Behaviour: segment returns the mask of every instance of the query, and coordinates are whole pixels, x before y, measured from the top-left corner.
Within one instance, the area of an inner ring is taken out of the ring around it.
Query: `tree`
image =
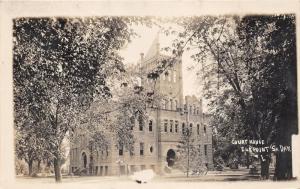
[[[91,103],[96,96],[106,99],[111,98],[111,92],[106,79],[111,75],[115,75],[124,71],[124,67],[122,63],[122,59],[118,54],[118,50],[126,44],[134,34],[128,26],[141,20],[133,17],[102,17],[98,18],[19,18],[14,20],[14,57],[13,68],[15,113],[20,109],[25,110],[24,113],[29,113],[36,124],[29,124],[34,133],[39,133],[45,142],[45,150],[52,154],[55,173],[55,180],[59,182],[61,179],[60,166],[61,168],[61,148],[62,142],[67,134],[71,134],[79,124],[81,118],[83,114],[89,107]]]
[[[198,139],[197,139],[189,128],[185,128],[184,132],[182,133],[180,142],[177,146],[178,157],[178,161],[182,166],[188,177],[191,170],[196,173],[197,172],[203,172],[204,170],[205,165],[203,165],[203,162],[201,156],[201,148],[198,143]]]
[[[210,74],[215,73],[215,80],[218,86],[213,89],[211,83],[207,83],[207,87],[211,87],[207,95],[211,100],[211,106],[217,114],[222,117],[226,128],[230,130],[232,134],[238,134],[232,138],[255,139],[263,140],[268,144],[277,144],[282,142],[278,137],[283,137],[282,125],[279,124],[279,120],[286,119],[287,116],[280,113],[283,106],[290,106],[290,102],[295,102],[295,98],[291,98],[291,92],[284,92],[289,83],[293,83],[291,88],[286,91],[293,91],[295,87],[295,78],[291,79],[286,75],[291,72],[291,67],[296,66],[295,55],[295,51],[291,49],[295,44],[294,36],[295,32],[294,27],[294,17],[290,15],[286,16],[226,17],[201,17],[184,20],[182,24],[185,29],[180,35],[187,42],[179,41],[180,47],[179,52],[187,43],[198,50],[194,53],[193,58],[200,63],[206,61],[209,54],[212,58],[213,62],[210,69],[206,74]],[[265,179],[269,177],[269,171],[270,153],[260,153],[261,161],[261,177]],[[291,35],[286,38],[286,31],[290,31]],[[291,140],[286,135],[284,140]],[[297,112],[294,107],[292,115]],[[288,53],[287,57],[282,52]],[[208,71],[206,66],[203,70]],[[279,38],[285,40],[276,40]],[[292,167],[288,166],[290,171]],[[289,53],[286,49],[290,49]],[[287,65],[294,65],[290,67]]]
[[[226,137],[233,138],[264,140],[268,145],[273,144],[285,144],[290,145],[290,139],[291,133],[296,132],[296,118],[297,108],[291,104],[296,104],[296,74],[294,70],[296,66],[295,45],[295,20],[294,15],[276,15],[272,16],[252,16],[242,17],[236,16],[177,18],[175,22],[182,26],[183,31],[179,32],[177,37],[174,41],[172,48],[168,48],[175,57],[181,56],[184,50],[189,50],[193,53],[192,58],[199,63],[198,71],[203,73],[205,97],[209,100],[209,105],[211,113],[221,121],[218,125],[224,128],[227,132]],[[291,165],[283,162],[292,162],[290,161],[284,161],[278,157],[290,157],[290,153],[283,154],[279,152],[277,155],[278,165],[286,165],[277,167],[275,175],[283,175],[278,171],[281,167],[281,171],[285,172],[285,179],[291,178]],[[269,177],[270,152],[266,153],[259,153],[262,167],[261,172],[261,177],[265,179]],[[287,107],[290,111],[289,117],[282,107]],[[286,124],[290,125],[289,132],[283,132],[286,128]],[[171,62],[166,66],[173,66]],[[286,120],[293,120],[291,123]],[[286,166],[286,170],[282,169]]]

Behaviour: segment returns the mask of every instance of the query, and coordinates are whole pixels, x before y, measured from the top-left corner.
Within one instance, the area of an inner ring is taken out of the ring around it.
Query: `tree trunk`
[[[41,171],[41,168],[40,163],[41,165],[41,160],[38,160],[37,169],[38,173],[42,172]]]
[[[28,163],[28,172],[29,176],[31,176],[33,172],[33,160],[30,160],[26,163]]]
[[[57,182],[61,182],[62,177],[61,176],[61,166],[60,157],[56,157],[54,160],[54,166],[55,180]]]
[[[249,169],[250,163],[250,157],[249,152],[246,152],[246,165],[247,169]]]
[[[268,157],[264,157],[264,159],[261,158],[261,179],[266,180],[267,178],[268,180],[270,175],[269,172],[270,158]]]

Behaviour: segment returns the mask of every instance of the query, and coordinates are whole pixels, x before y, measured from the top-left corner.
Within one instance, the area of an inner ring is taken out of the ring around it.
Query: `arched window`
[[[149,131],[152,132],[152,131],[153,127],[152,129],[153,125],[153,121],[151,119],[149,122]]]
[[[193,125],[194,124],[190,123],[190,132],[192,132]]]
[[[143,117],[141,116],[138,117],[139,126],[139,130],[142,131],[143,131],[144,123]]]
[[[204,129],[204,134],[206,134],[206,126],[204,125],[203,131]]]
[[[150,149],[150,153],[154,152],[153,151],[153,147],[151,145],[149,151]]]
[[[182,123],[182,133],[186,132],[185,131],[185,123]]]
[[[167,99],[166,101],[165,99],[165,108],[163,109],[168,109],[168,104],[169,104]]]

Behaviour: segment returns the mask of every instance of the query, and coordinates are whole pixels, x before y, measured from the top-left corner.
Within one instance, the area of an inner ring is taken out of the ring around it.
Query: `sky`
[[[169,35],[171,36],[165,36],[164,34],[160,33],[158,28],[156,27],[149,28],[145,26],[136,26],[132,28],[140,37],[135,37],[132,41],[123,48],[120,53],[124,60],[125,64],[136,64],[140,58],[140,54],[143,53],[146,55],[148,50],[150,47],[153,41],[159,32],[159,40],[161,48],[169,46],[172,44],[172,40],[175,36]],[[184,95],[194,95],[201,98],[201,92],[200,88],[199,79],[197,80],[196,74],[196,70],[191,70],[187,68],[197,65],[190,57],[191,54],[185,51],[182,58],[183,68],[183,91]]]

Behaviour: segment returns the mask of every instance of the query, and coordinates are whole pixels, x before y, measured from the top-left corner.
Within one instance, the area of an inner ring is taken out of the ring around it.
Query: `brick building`
[[[183,96],[182,65],[182,60],[178,58],[173,66],[160,75],[159,79],[155,82],[150,79],[142,76],[141,83],[142,86],[153,89],[162,95],[163,99],[160,106],[156,108],[147,108],[148,120],[145,120],[146,125],[142,126],[136,121],[133,130],[135,140],[133,153],[131,153],[122,148],[117,148],[116,145],[111,145],[105,152],[97,153],[97,157],[91,157],[88,149],[82,147],[88,145],[71,145],[70,152],[70,171],[75,172],[79,170],[87,170],[86,173],[94,175],[116,175],[129,174],[133,172],[145,169],[152,169],[159,174],[163,174],[165,167],[171,168],[176,166],[176,148],[181,137],[184,128],[188,128],[192,130],[193,135],[197,135],[198,141],[202,151],[201,155],[202,161],[209,169],[213,168],[212,147],[212,129],[203,123],[202,102],[194,96]],[[169,57],[160,53],[159,41],[157,36],[145,57],[142,52],[139,64],[140,73],[147,73],[157,66],[158,62]],[[89,139],[85,138],[81,143],[87,143]]]

